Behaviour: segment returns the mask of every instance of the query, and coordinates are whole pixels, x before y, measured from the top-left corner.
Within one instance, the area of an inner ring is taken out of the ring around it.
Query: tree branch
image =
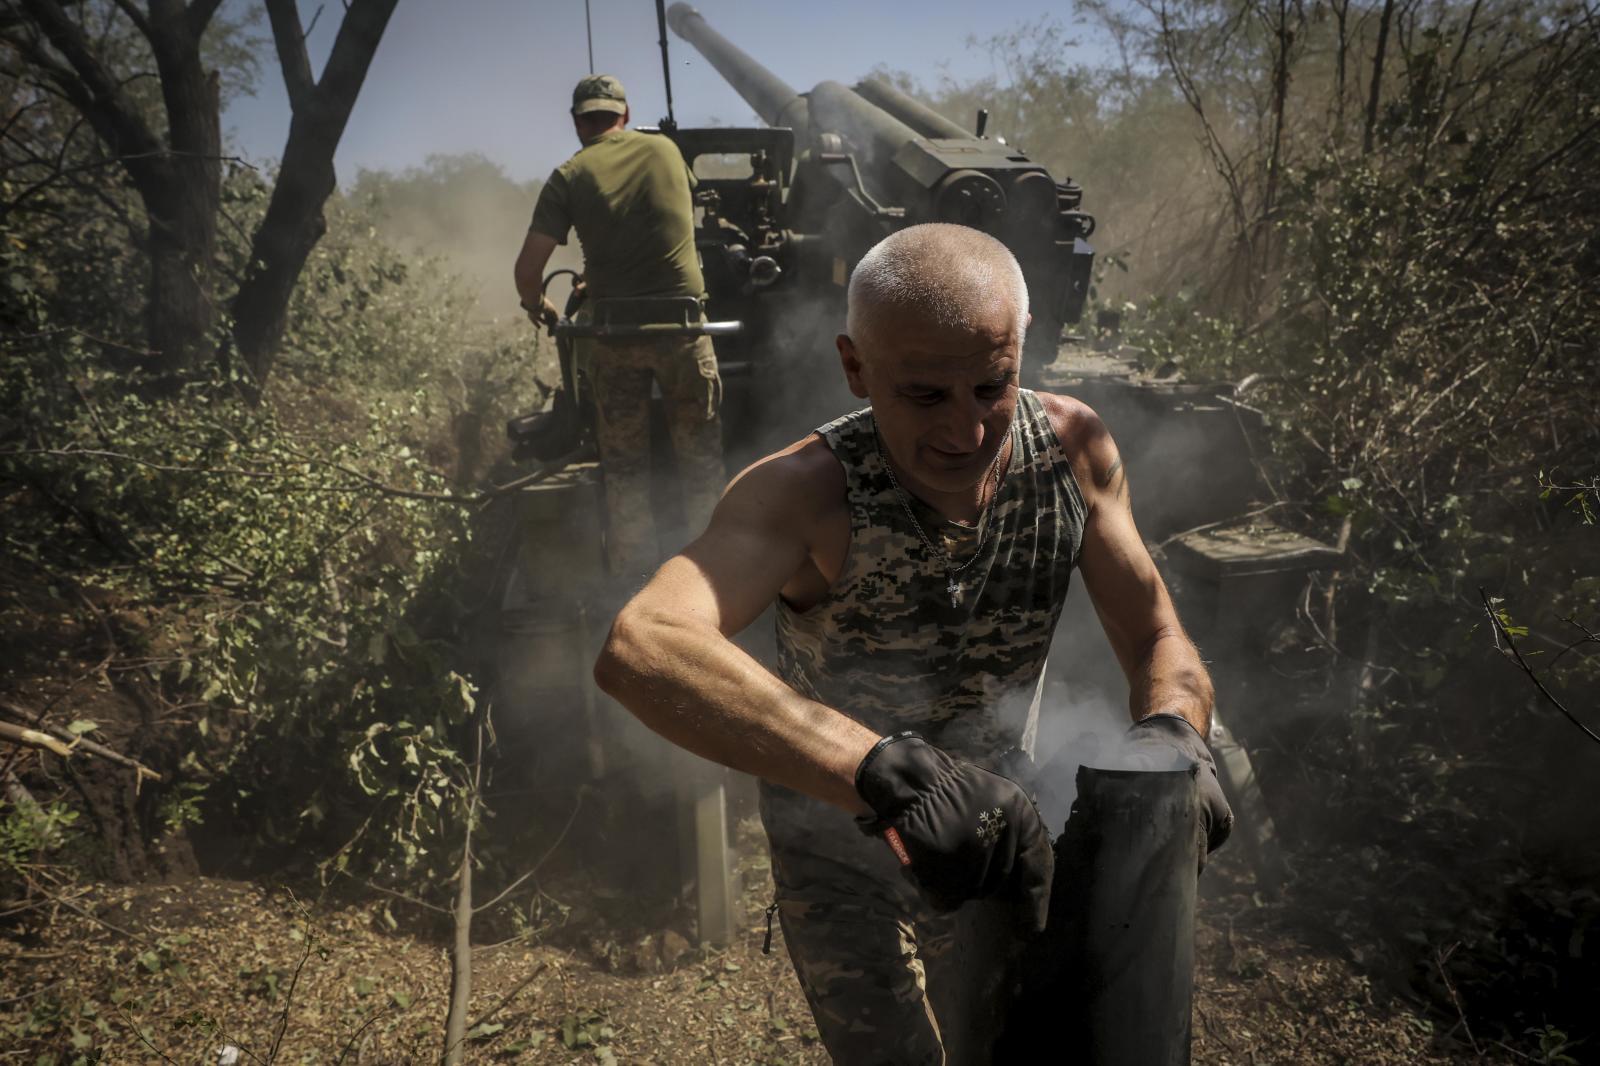
[[[45,733],[6,722],[0,722],[0,740],[46,750],[62,757],[69,757],[74,746],[62,742]]]
[[[157,157],[163,152],[163,145],[124,96],[117,81],[99,60],[80,26],[67,16],[61,5],[53,0],[20,0],[23,6],[48,39],[51,45],[71,66],[70,74],[29,41],[24,53],[43,68],[80,107],[100,135],[119,155],[131,157]],[[129,172],[136,182],[145,183],[155,177],[154,168],[130,163]]]
[[[305,114],[313,102],[316,86],[305,43],[306,34],[302,28],[295,0],[264,0],[291,107],[293,114]]]
[[[193,0],[187,10],[185,16],[188,22],[190,31],[197,39],[206,31],[222,0]]]
[[[86,752],[133,770],[136,776],[136,787],[146,779],[161,781],[163,775],[134,759],[84,736],[76,736],[66,729],[54,726],[45,726],[35,729],[0,722],[0,739],[7,739],[45,749],[66,758],[76,751]],[[31,715],[25,709],[7,701],[0,701],[0,710],[20,720],[37,720],[40,716]]]
[[[115,0],[117,6],[129,19],[144,37],[148,40],[151,35],[151,26],[145,15],[132,0]]]
[[[1495,610],[1485,590],[1480,587],[1479,592],[1486,613],[1494,630],[1497,650],[1510,659],[1529,679],[1541,695],[1564,716],[1593,741],[1600,744],[1600,734],[1581,721],[1546,687],[1520,652],[1502,614]]]

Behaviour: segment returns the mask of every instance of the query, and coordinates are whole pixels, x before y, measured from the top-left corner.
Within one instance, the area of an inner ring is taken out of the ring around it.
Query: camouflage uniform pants
[[[826,817],[796,832],[789,820],[793,804],[773,804],[770,785],[763,795],[763,819],[767,826],[783,937],[824,1046],[837,1066],[980,1066],[990,1061],[990,1048],[1001,1026],[1002,990],[1021,946],[1006,908],[990,901],[969,903],[953,913],[934,912],[925,905],[883,841],[862,836],[848,817],[830,808]]]
[[[655,521],[651,508],[650,406],[652,381],[658,383],[663,398],[688,528],[697,533],[707,522],[725,484],[720,425],[721,385],[711,339],[707,336],[640,341],[596,342],[589,372],[597,409],[597,437],[603,469],[607,522],[607,563],[612,576],[630,583],[648,574],[660,560]]]

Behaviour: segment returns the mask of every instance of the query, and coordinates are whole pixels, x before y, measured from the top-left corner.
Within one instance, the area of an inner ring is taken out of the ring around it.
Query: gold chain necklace
[[[992,464],[988,480],[993,482],[990,498],[978,520],[979,539],[972,556],[957,567],[942,546],[935,546],[926,534],[910,505],[908,497],[894,473],[885,451],[874,418],[874,442],[876,451],[894,489],[898,501],[928,553],[940,562],[947,578],[946,588],[952,607],[959,607],[964,590],[958,576],[981,555],[998,497],[1000,461],[1011,438],[1012,430],[1009,426]]]

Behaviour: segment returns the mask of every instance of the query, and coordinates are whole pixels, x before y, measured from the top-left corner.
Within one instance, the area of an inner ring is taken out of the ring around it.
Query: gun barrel
[[[680,0],[667,9],[667,23],[678,36],[693,45],[769,126],[793,128],[797,144],[805,144],[808,133],[809,117],[807,100],[776,75],[745,53],[710,26],[694,6]]]
[[[869,103],[854,91],[836,81],[823,81],[815,86],[810,95],[811,110],[818,130],[842,134],[861,152],[866,153],[868,166],[880,156],[886,160],[905,143],[918,139],[916,131],[895,117]]]
[[[899,89],[877,78],[869,78],[857,83],[854,89],[859,96],[900,121],[923,137],[972,139],[973,134]]]

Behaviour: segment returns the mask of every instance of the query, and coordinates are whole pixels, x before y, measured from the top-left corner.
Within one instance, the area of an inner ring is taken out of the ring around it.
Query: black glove
[[[888,836],[911,880],[937,909],[952,910],[968,900],[996,896],[1015,901],[1017,922],[1026,932],[1042,932],[1046,923],[1054,857],[1046,830],[1030,797],[1011,779],[955,759],[912,732],[885,737],[863,759],[856,772],[857,791],[878,817],[857,819],[864,833]]]
[[[1181,756],[1184,764],[1199,764],[1197,777],[1202,838],[1205,852],[1215,850],[1228,838],[1235,818],[1220,786],[1213,758],[1203,738],[1187,719],[1172,713],[1156,713],[1143,718],[1130,727],[1126,738],[1130,754],[1136,759],[1143,755],[1163,769],[1186,767],[1172,765],[1174,754]]]

